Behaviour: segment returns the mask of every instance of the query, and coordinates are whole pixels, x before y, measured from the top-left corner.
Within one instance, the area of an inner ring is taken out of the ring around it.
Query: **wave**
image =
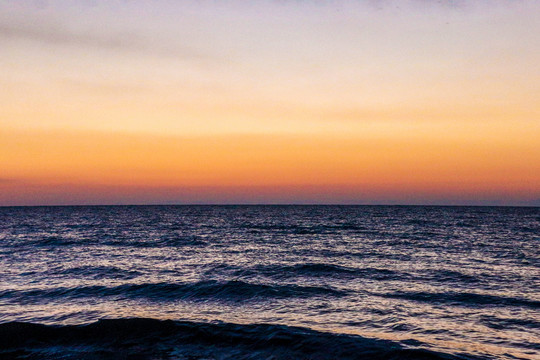
[[[480,318],[480,322],[486,326],[496,330],[513,329],[521,330],[523,327],[531,329],[540,329],[540,322],[532,319],[520,318],[507,318],[503,317],[486,315],[482,315]]]
[[[280,279],[287,278],[294,278],[299,276],[320,277],[359,277],[380,280],[399,278],[408,274],[401,273],[386,269],[370,268],[357,268],[321,263],[301,263],[293,265],[263,265],[246,269],[240,269],[235,272],[236,275],[256,275],[260,274],[271,277]]]
[[[438,282],[454,282],[458,281],[464,283],[477,283],[482,281],[478,276],[474,276],[460,272],[451,270],[437,270],[435,271],[431,271],[425,276],[428,278],[434,280]]]
[[[300,235],[305,234],[319,234],[332,233],[342,231],[362,232],[367,231],[372,232],[369,228],[364,225],[349,223],[338,223],[334,224],[301,225],[297,224],[290,225],[278,224],[248,224],[244,225],[244,228],[253,233],[268,232],[274,232],[290,234],[296,234]]]
[[[111,287],[97,285],[68,288],[69,287],[60,287],[48,289],[12,290],[0,291],[0,298],[16,300],[25,304],[53,299],[63,299],[93,297],[114,297],[131,299],[136,298],[142,298],[161,301],[174,300],[223,300],[244,301],[253,299],[270,298],[303,298],[321,296],[346,296],[346,292],[326,287],[310,286],[255,284],[236,280],[230,281],[223,281],[209,280],[183,284],[161,283],[127,284]]]
[[[47,235],[34,238],[27,239],[21,240],[17,239],[11,240],[10,245],[17,247],[49,247],[53,248],[54,247],[80,245],[82,241],[79,239],[68,237],[52,235]],[[89,243],[86,241],[86,245]]]
[[[433,303],[439,303],[466,306],[488,305],[497,306],[508,306],[527,307],[535,309],[540,307],[540,301],[533,300],[522,298],[507,297],[501,296],[482,294],[463,292],[449,292],[441,293],[419,292],[394,292],[396,293],[382,294],[377,294],[382,297],[393,298],[399,298],[409,300]]]
[[[483,280],[478,277],[466,274],[457,271],[445,270],[441,270],[435,271],[431,270],[416,274],[395,270],[381,268],[367,267],[358,268],[324,263],[298,263],[300,264],[288,265],[275,264],[269,265],[261,265],[243,269],[236,268],[232,273],[236,276],[254,276],[261,275],[277,279],[284,279],[295,278],[300,276],[309,277],[356,278],[363,278],[373,280],[415,280],[439,282],[459,282],[467,284],[478,283]],[[220,264],[218,270],[227,270],[231,266],[224,264]]]
[[[157,238],[138,237],[136,236],[128,238],[121,236],[114,236],[104,233],[94,233],[90,236],[82,238],[70,236],[50,235],[35,236],[22,239],[13,238],[8,240],[7,244],[14,247],[32,248],[36,247],[41,248],[70,247],[79,246],[100,245],[116,247],[133,247],[137,248],[170,247],[185,247],[192,246],[197,247],[209,245],[208,243],[198,236],[192,235],[178,236],[163,235]]]
[[[407,341],[400,343],[386,340],[370,339],[354,335],[326,333],[304,328],[269,324],[257,324],[205,323],[137,318],[101,320],[92,324],[58,326],[16,322],[0,324],[0,358],[21,359],[33,358],[92,359],[134,358],[141,359],[166,359],[170,358],[189,359],[318,359],[358,359],[362,358],[391,360],[403,359],[442,360],[485,359],[469,354],[453,354],[437,352],[421,348],[422,343],[415,341],[412,348]]]
[[[117,267],[111,266],[77,266],[79,267],[68,268],[58,272],[58,274],[65,275],[81,277],[95,279],[95,280],[102,279],[132,279],[138,277],[143,273],[133,270],[125,270]]]
[[[191,236],[163,236],[159,238],[151,239],[116,239],[105,241],[104,240],[103,245],[120,247],[151,248],[170,247],[176,248],[181,247],[199,247],[208,245],[208,242],[197,236]]]

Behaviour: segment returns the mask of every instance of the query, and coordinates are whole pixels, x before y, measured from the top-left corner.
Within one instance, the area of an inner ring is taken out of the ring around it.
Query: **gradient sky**
[[[248,1],[135,1],[48,1],[0,0],[0,205],[215,203],[302,203],[540,205],[540,1],[436,1],[424,0]]]

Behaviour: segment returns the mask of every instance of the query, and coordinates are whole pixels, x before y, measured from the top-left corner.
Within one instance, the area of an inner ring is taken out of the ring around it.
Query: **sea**
[[[0,207],[0,359],[509,359],[540,359],[540,208],[525,207],[354,206],[190,206],[108,206]]]

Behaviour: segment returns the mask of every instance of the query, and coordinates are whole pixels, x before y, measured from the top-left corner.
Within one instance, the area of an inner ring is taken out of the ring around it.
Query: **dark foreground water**
[[[64,207],[0,208],[0,359],[103,359],[471,359],[540,359],[540,208],[324,206],[142,206],[138,207]]]

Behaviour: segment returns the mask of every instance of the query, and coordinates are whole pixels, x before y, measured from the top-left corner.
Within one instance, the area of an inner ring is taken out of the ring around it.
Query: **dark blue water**
[[[275,358],[331,359],[335,358],[426,359],[437,358],[540,359],[540,208],[464,207],[304,206],[130,206],[126,207],[62,207],[0,208],[0,358],[212,359]]]

